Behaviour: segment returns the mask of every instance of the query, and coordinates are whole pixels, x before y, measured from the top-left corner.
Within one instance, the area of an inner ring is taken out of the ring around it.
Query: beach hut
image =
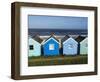
[[[73,38],[66,35],[62,40],[63,53],[63,55],[76,55],[77,53],[78,42]]]
[[[40,56],[41,54],[41,45],[42,39],[39,39],[41,38],[37,35],[33,37],[30,37],[30,35],[28,41],[29,45],[29,51],[28,55],[29,57],[36,56]]]
[[[85,38],[85,39],[80,42],[80,54],[83,55],[87,55],[88,53],[88,37]]]
[[[80,42],[84,40],[86,38],[84,37],[79,35],[75,40],[78,42],[78,48],[77,53],[79,56],[80,52]]]
[[[59,41],[53,36],[55,35],[52,35],[45,41],[44,42],[42,45],[44,45],[42,47],[44,56],[55,56],[59,55]]]

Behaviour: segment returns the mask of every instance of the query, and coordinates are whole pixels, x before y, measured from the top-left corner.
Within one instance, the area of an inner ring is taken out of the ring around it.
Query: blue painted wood
[[[30,45],[33,45],[33,49],[31,51],[29,47],[27,48],[29,48],[28,55],[29,57],[36,56],[40,56],[41,54],[41,44],[33,39],[34,38],[29,37],[28,42],[30,47]]]
[[[78,42],[76,41],[72,38],[68,38],[67,40],[63,42],[63,55],[76,55],[77,53],[78,46]]]
[[[43,52],[44,56],[55,56],[59,55],[59,43],[55,40],[57,39],[51,38],[49,38],[45,43],[44,41],[43,48]],[[54,50],[50,50],[49,46],[50,48],[50,44],[53,44],[54,46]]]

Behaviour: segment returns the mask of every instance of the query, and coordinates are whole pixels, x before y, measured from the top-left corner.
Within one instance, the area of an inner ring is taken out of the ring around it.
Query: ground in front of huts
[[[52,56],[46,57],[42,56],[38,57],[28,57],[28,66],[45,66],[58,65],[72,65],[83,64],[87,64],[88,62],[88,56],[86,55],[78,55],[76,56]]]

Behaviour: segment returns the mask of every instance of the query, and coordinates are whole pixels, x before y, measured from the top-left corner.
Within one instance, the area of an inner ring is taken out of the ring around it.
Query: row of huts
[[[29,39],[29,57],[34,56],[40,56],[42,55],[47,56],[51,56],[66,55],[79,55],[79,54],[81,55],[88,54],[88,39],[87,37],[79,36],[76,38],[70,37],[66,35],[65,37],[61,39],[61,42],[59,42],[59,40],[53,35],[52,35],[48,38],[46,40],[42,40],[38,35],[33,37],[31,37],[30,35],[28,41]],[[61,47],[59,46],[60,44],[61,46]]]

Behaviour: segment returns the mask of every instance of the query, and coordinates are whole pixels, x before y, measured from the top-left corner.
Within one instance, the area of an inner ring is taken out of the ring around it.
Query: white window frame
[[[55,50],[55,45],[53,44],[49,44],[49,50]]]

